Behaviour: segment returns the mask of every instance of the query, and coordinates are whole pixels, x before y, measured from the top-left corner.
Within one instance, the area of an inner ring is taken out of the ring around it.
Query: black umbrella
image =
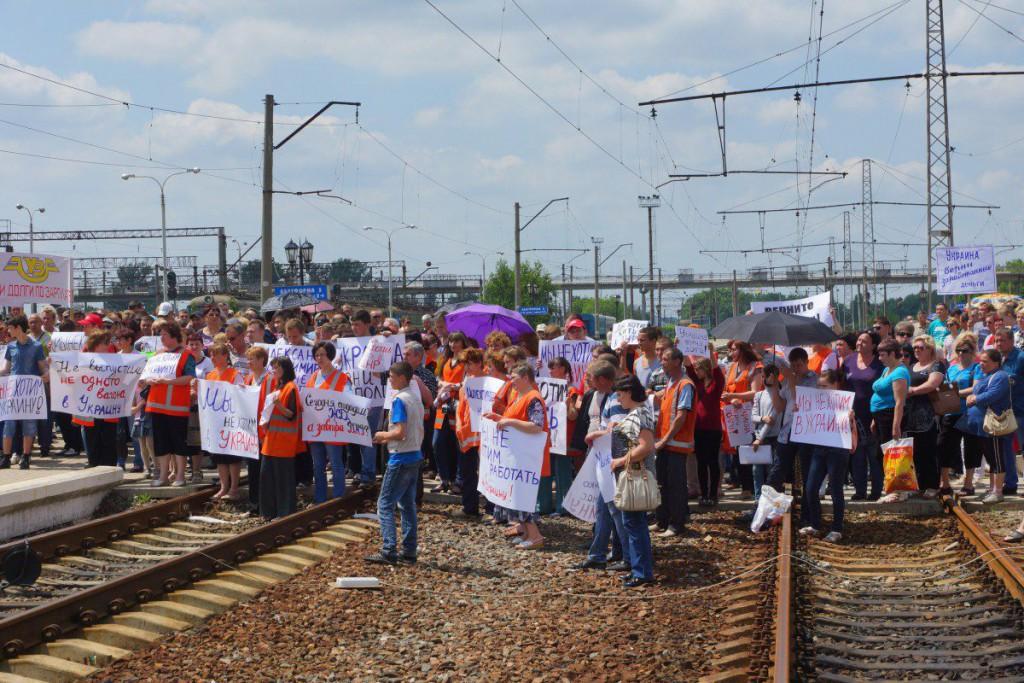
[[[307,294],[299,292],[287,292],[278,296],[271,297],[264,301],[261,307],[261,312],[265,313],[288,309],[297,308],[308,305],[316,304],[318,300]]]
[[[794,315],[777,311],[772,311],[759,314],[734,316],[722,322],[711,331],[714,338],[742,340],[751,343],[770,344],[784,346],[801,346],[835,341],[838,337],[832,329],[815,318]]]

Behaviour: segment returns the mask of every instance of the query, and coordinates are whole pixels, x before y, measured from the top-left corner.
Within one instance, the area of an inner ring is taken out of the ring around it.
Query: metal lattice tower
[[[933,255],[936,248],[953,245],[953,219],[947,98],[946,88],[947,80],[944,34],[943,5],[942,0],[927,0],[926,21],[926,36],[927,68],[926,73],[927,97],[928,229],[928,250],[927,261],[928,285],[928,309],[932,308],[932,289],[934,285],[933,266]]]
[[[873,223],[872,172],[870,159],[862,159],[862,258],[866,267],[867,262],[871,264],[871,281],[870,289],[872,301],[875,297],[876,262]]]
[[[844,275],[848,277],[852,272],[852,245],[850,215],[850,211],[843,211],[843,243],[842,247],[843,253],[842,271]],[[843,284],[843,290],[844,303],[849,307],[852,302],[849,284]]]

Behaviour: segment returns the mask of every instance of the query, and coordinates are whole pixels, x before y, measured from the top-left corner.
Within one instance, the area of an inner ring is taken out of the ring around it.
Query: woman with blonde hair
[[[910,384],[907,392],[906,431],[913,435],[914,461],[918,485],[924,498],[934,498],[939,488],[940,480],[937,453],[937,419],[929,397],[937,391],[945,379],[946,363],[936,352],[935,340],[929,335],[921,334],[912,339],[912,347],[915,359],[910,366]]]

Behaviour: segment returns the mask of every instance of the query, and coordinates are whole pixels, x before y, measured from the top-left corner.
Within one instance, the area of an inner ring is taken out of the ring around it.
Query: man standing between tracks
[[[0,375],[32,375],[42,377],[44,382],[48,381],[46,361],[42,345],[28,335],[28,321],[24,315],[18,315],[8,321],[8,332],[12,340],[6,347],[3,364],[0,368]],[[6,420],[3,427],[3,454],[0,458],[0,469],[10,468],[15,431],[20,425],[22,434],[22,453],[19,467],[23,470],[29,469],[30,465],[32,445],[37,433],[38,420]]]

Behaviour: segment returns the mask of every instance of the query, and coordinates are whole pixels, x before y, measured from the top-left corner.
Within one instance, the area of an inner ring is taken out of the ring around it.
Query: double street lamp
[[[34,253],[34,230],[33,211],[25,205],[19,203],[16,207],[17,210],[25,210],[29,216],[29,234],[30,240],[29,253]],[[40,207],[34,211],[41,214],[45,212],[45,208]]]
[[[314,246],[308,240],[304,240],[301,246],[296,244],[290,239],[284,248],[289,265],[294,269],[298,265],[299,281],[299,285],[304,285],[304,275],[306,267],[312,262]]]
[[[377,231],[383,233],[387,236],[388,262],[388,317],[393,317],[393,297],[392,274],[392,237],[395,233],[405,229],[415,229],[416,225],[404,225],[390,231],[371,226],[364,226],[364,231]]]
[[[149,179],[156,183],[160,189],[161,219],[162,251],[162,270],[160,279],[161,287],[161,296],[165,302],[168,298],[168,287],[167,276],[168,272],[167,239],[166,212],[165,187],[170,178],[180,175],[201,173],[197,166],[167,175],[163,180],[150,176],[125,173],[120,176],[124,181],[140,178]]]

